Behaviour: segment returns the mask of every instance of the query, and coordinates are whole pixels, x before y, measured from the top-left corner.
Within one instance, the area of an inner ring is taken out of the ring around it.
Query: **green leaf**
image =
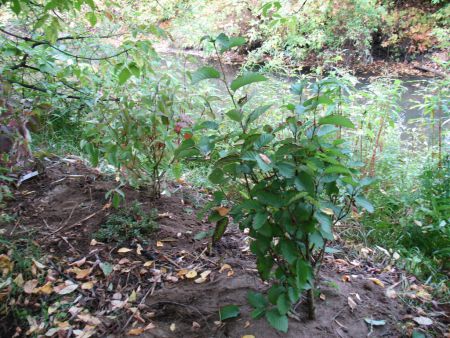
[[[287,314],[290,308],[290,303],[286,296],[286,294],[282,293],[278,298],[276,304],[278,310],[281,315],[283,315]]]
[[[292,241],[285,238],[280,238],[280,249],[284,259],[290,264],[293,264],[297,258],[297,250],[295,245]]]
[[[86,17],[89,22],[90,22],[91,26],[95,26],[97,23],[97,17],[95,13],[93,12],[88,12],[87,14],[86,12]]]
[[[327,174],[331,174],[335,173],[338,174],[342,174],[349,175],[350,173],[349,169],[346,168],[341,166],[337,166],[333,165],[335,166],[330,166],[325,169],[324,173]]]
[[[112,201],[112,205],[116,210],[120,205],[121,196],[116,192],[113,193]]]
[[[280,195],[269,192],[264,191],[260,191],[256,193],[257,200],[258,199],[262,204],[278,208],[283,206],[284,205],[284,201],[280,196]]]
[[[354,129],[355,127],[351,120],[348,118],[344,116],[338,115],[331,115],[324,117],[319,120],[319,125],[324,125],[329,124]]]
[[[233,109],[229,111],[226,114],[230,119],[237,122],[241,122],[243,117],[242,113],[238,110],[237,109]]]
[[[281,176],[285,177],[286,178],[293,178],[295,175],[296,168],[295,165],[289,162],[278,162],[277,164],[276,162],[276,167],[278,170]]]
[[[113,266],[110,264],[106,262],[101,262],[99,265],[103,273],[106,277],[110,275],[111,274],[113,270]]]
[[[373,206],[368,200],[361,196],[357,196],[356,198],[355,196],[355,201],[356,205],[367,210],[369,213],[373,213],[374,212],[374,208]]]
[[[19,0],[13,0],[11,4],[11,8],[13,12],[17,15],[21,12],[21,5]]]
[[[240,88],[249,84],[262,81],[266,81],[267,79],[262,75],[257,73],[249,72],[243,75],[238,77],[234,80],[232,82],[230,86],[230,87],[233,91],[237,91]]]
[[[215,68],[206,66],[200,68],[192,74],[192,84],[195,84],[201,81],[208,79],[215,79],[220,78],[220,73]]]
[[[263,294],[257,292],[251,291],[249,291],[247,295],[247,298],[250,305],[255,308],[265,308],[268,304],[267,300],[266,299]]]
[[[221,219],[216,223],[216,226],[214,230],[213,237],[212,239],[213,243],[217,243],[221,238],[225,232],[228,225],[229,221],[228,217],[225,217]]]
[[[258,308],[254,309],[251,313],[251,318],[254,319],[258,319],[262,317],[263,315],[264,317],[265,312],[265,308]]]
[[[299,258],[297,261],[296,266],[296,271],[297,277],[299,284],[300,287],[305,287],[307,282],[312,278],[312,271],[311,267],[308,262],[305,261]]]
[[[258,119],[261,115],[268,111],[269,109],[272,105],[263,105],[265,106],[261,106],[252,111],[247,118],[245,124],[247,126],[251,123]]]
[[[198,233],[193,237],[195,241],[196,240],[201,240],[207,237],[209,237],[213,235],[213,231],[215,230],[210,230],[206,231],[202,231]]]
[[[240,46],[246,43],[246,42],[245,38],[241,37],[230,37],[226,36],[223,32],[218,37],[217,35],[216,41],[218,44],[220,48],[220,52],[222,53],[234,47]]]
[[[221,307],[219,311],[219,315],[220,321],[223,321],[227,319],[238,317],[240,313],[240,310],[238,306],[234,305],[226,305],[228,306]]]
[[[254,216],[253,220],[252,227],[256,230],[260,229],[266,222],[268,217],[268,214],[264,212],[260,213],[258,213]]]
[[[279,331],[286,333],[287,333],[288,329],[288,317],[285,315],[280,314],[278,310],[276,309],[272,309],[268,311],[267,311],[265,316],[268,321],[272,327]]]
[[[122,69],[118,76],[120,86],[121,85],[122,85],[130,78],[132,74],[128,68],[126,67]]]
[[[215,168],[210,174],[208,177],[209,180],[214,184],[219,184],[223,182],[224,182],[224,175],[223,171],[219,168]]]

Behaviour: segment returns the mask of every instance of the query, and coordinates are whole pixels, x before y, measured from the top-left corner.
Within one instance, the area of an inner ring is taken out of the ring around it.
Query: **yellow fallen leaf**
[[[170,330],[170,331],[174,332],[176,329],[176,324],[174,323],[172,323],[169,328]]]
[[[371,280],[374,284],[379,285],[379,286],[384,288],[384,283],[378,279],[376,278],[369,278],[367,279]]]
[[[136,301],[137,297],[136,291],[134,290],[133,290],[128,299],[130,303],[131,302],[132,302]]]
[[[326,298],[325,294],[321,293],[319,297],[321,300],[325,301],[326,299]]]
[[[39,288],[37,290],[38,293],[49,295],[50,294],[53,292],[53,287],[51,283],[49,282],[46,283],[46,284]]]
[[[98,242],[94,239],[92,239],[90,243],[90,246],[94,246],[98,244]]]
[[[255,338],[255,336],[253,335],[245,335],[240,338]]]
[[[129,330],[127,334],[129,335],[136,336],[137,336],[143,333],[145,330],[146,329],[140,327],[138,328],[134,328]]]
[[[185,276],[190,279],[195,278],[197,276],[197,272],[194,270],[189,270],[186,274]]]
[[[94,283],[91,281],[90,281],[83,283],[81,286],[81,288],[85,290],[89,290],[93,288],[94,287]]]
[[[163,247],[164,245],[161,241],[157,241],[156,244],[157,247]]]
[[[126,248],[125,247],[118,249],[118,251],[116,252],[121,253],[127,253],[132,251],[132,249]]]
[[[14,282],[17,286],[22,287],[24,285],[24,281],[22,273],[18,274],[14,280]]]
[[[145,267],[149,267],[153,265],[154,261],[148,261],[144,263],[143,266]]]
[[[13,264],[8,256],[4,254],[0,255],[0,271],[4,273],[5,275],[12,271],[13,267]]]
[[[220,273],[221,273],[227,270],[231,270],[233,268],[228,264],[223,264],[220,269],[219,272]]]
[[[81,269],[77,267],[75,267],[67,271],[77,274],[76,275],[75,279],[80,279],[80,280],[84,279],[89,276],[92,271],[92,269],[91,268],[85,269]]]

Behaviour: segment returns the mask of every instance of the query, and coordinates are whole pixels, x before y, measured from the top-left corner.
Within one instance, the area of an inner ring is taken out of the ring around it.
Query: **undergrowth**
[[[157,215],[157,210],[153,209],[150,213],[146,213],[138,202],[134,202],[129,209],[124,209],[120,210],[116,213],[109,215],[105,222],[101,225],[100,229],[92,236],[97,240],[107,242],[117,242],[121,243],[135,239],[141,240],[145,240],[145,237],[149,235],[159,227],[156,221]]]

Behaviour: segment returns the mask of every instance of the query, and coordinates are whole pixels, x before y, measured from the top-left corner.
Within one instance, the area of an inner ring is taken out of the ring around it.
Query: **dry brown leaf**
[[[193,281],[197,284],[200,284],[206,282],[207,279],[202,277],[198,278]]]
[[[397,296],[397,294],[395,290],[388,288],[386,291],[386,295],[388,298],[395,299]]]
[[[203,271],[200,275],[202,278],[206,278],[211,274],[211,270],[205,270],[207,271]]]
[[[34,259],[32,259],[32,260],[34,264],[38,269],[42,270],[46,268],[46,266],[38,261],[37,261]]]
[[[222,207],[218,207],[215,209],[219,214],[219,215],[223,217],[227,215],[229,213],[230,209],[231,208]]]
[[[130,329],[127,333],[128,335],[137,336],[142,334],[145,330],[145,328],[139,327],[140,328],[136,328]]]
[[[88,324],[95,325],[100,325],[101,323],[101,321],[96,317],[95,317],[88,313],[80,313],[82,314],[78,314],[77,318],[84,322]]]
[[[121,253],[127,253],[132,251],[132,249],[123,247],[123,248],[118,249],[118,251],[116,252]]]
[[[91,268],[83,269],[77,268],[79,267],[75,267],[69,270],[68,271],[76,274],[75,278],[81,280],[86,278],[91,274],[92,270]]]
[[[24,283],[23,288],[25,293],[30,294],[32,294],[34,289],[35,289],[38,284],[38,280],[34,279],[32,280],[30,280]]]
[[[100,242],[98,242],[94,239],[92,239],[90,243],[90,246],[94,246],[98,244]]]
[[[139,255],[141,255],[143,250],[143,247],[139,244],[137,244],[136,253]]]
[[[192,328],[195,329],[197,329],[201,327],[200,324],[194,321],[192,324]]]
[[[78,285],[76,284],[69,284],[69,285],[65,287],[56,293],[58,293],[60,295],[64,295],[69,294],[75,291],[78,287]]]
[[[370,280],[375,284],[379,286],[384,288],[384,283],[380,280],[376,278],[367,278]]]
[[[326,299],[326,298],[325,294],[321,293],[319,297],[321,300],[325,301]]]
[[[156,244],[157,247],[163,247],[164,245],[161,241],[157,241]]]
[[[253,335],[245,335],[240,338],[255,338],[255,336]]]
[[[145,331],[153,329],[156,327],[153,323],[149,323],[144,329],[145,329]]]
[[[74,262],[68,265],[70,266],[74,266],[81,267],[86,261],[86,257],[83,258]]]
[[[343,282],[351,282],[351,277],[348,275],[343,275],[341,279]]]
[[[348,304],[351,309],[352,312],[355,308],[356,310],[357,305],[355,301],[354,301],[352,297],[348,296]]]

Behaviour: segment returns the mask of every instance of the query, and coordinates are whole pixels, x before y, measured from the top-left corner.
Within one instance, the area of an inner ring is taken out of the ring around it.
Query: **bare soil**
[[[88,279],[95,282],[95,288],[81,291],[78,305],[100,320],[95,326],[93,336],[123,337],[134,328],[147,327],[141,337],[241,337],[247,335],[264,338],[281,337],[367,337],[401,337],[411,332],[402,320],[411,317],[401,301],[385,296],[387,287],[398,283],[402,274],[395,269],[354,261],[335,255],[326,256],[319,283],[320,296],[317,300],[317,321],[306,320],[304,299],[296,306],[287,334],[280,333],[270,327],[264,319],[254,321],[250,316],[251,309],[247,303],[246,296],[249,290],[265,291],[269,285],[259,280],[253,255],[249,252],[249,238],[232,226],[218,245],[210,249],[208,239],[194,240],[195,234],[213,228],[205,219],[199,219],[197,215],[208,197],[207,192],[201,193],[184,184],[174,183],[169,188],[172,194],[155,201],[144,191],[125,189],[126,201],[121,208],[127,208],[135,201],[139,201],[147,212],[157,207],[159,230],[148,238],[134,240],[126,244],[92,242],[92,236],[109,214],[116,212],[105,199],[106,192],[118,183],[88,166],[76,158],[50,162],[43,173],[23,183],[14,193],[15,200],[9,203],[8,212],[17,216],[15,223],[3,226],[7,239],[31,237],[48,256],[44,262],[64,278],[71,277],[67,269],[69,264],[84,257],[94,271]],[[241,313],[238,318],[219,323],[218,308],[230,304],[239,305]],[[210,273],[203,282],[185,277],[186,270]],[[114,267],[111,275],[104,277],[98,267],[98,262],[108,262]],[[386,321],[385,325],[372,327],[365,322],[365,318]],[[75,318],[73,325],[83,330],[83,322]],[[118,308],[111,305],[116,299],[126,301]],[[384,288],[367,278],[376,278],[384,283]],[[117,251],[122,247],[132,249],[124,254]],[[356,304],[353,310],[349,305],[349,296]],[[130,293],[137,292],[137,298],[131,300]],[[151,267],[143,264],[153,260]]]

